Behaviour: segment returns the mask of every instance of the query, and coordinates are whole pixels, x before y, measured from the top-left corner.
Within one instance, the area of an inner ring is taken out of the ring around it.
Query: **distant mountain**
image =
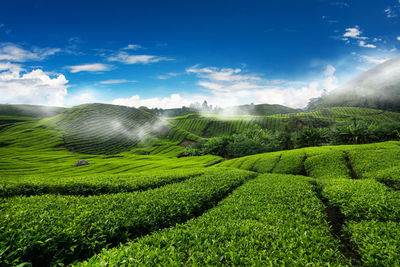
[[[170,109],[153,109],[154,113],[160,116],[172,117],[183,116],[188,114],[197,113],[209,114],[226,115],[244,115],[265,116],[277,114],[285,114],[301,112],[301,109],[295,109],[287,107],[282,105],[274,104],[260,104],[256,105],[252,104],[243,105],[224,108],[214,107],[202,104],[202,105]]]
[[[300,109],[295,109],[287,107],[282,105],[274,104],[260,104],[256,105],[252,104],[246,104],[248,105],[243,105],[230,107],[222,109],[222,113],[236,115],[246,115],[263,116],[267,116],[277,114],[282,114],[297,113],[303,111]]]
[[[340,106],[349,106],[364,107],[396,111],[400,111],[400,57],[397,57],[378,65],[364,73],[358,76],[344,85],[319,99],[313,99],[309,104],[309,108],[314,108]]]

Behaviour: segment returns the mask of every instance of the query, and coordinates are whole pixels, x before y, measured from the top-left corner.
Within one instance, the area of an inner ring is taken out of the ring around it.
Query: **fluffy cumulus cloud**
[[[366,38],[364,37],[359,36],[361,35],[361,31],[360,31],[358,26],[357,25],[353,28],[346,28],[346,30],[344,34],[343,33],[343,37],[358,38],[356,39],[362,38]]]
[[[35,47],[30,50],[25,49],[15,44],[11,43],[0,43],[0,60],[15,62],[38,61],[42,60],[51,55],[54,55],[62,50],[58,48],[39,48]]]
[[[98,63],[91,63],[89,64],[85,64],[70,66],[66,67],[70,70],[71,73],[84,72],[96,72],[107,71],[111,70],[111,66],[106,64]]]
[[[289,81],[273,79],[266,79],[258,76],[245,73],[243,74],[241,69],[233,69],[201,68],[194,67],[187,69],[187,73],[194,73],[201,79],[198,83],[198,85],[211,91],[212,98],[216,100],[214,104],[218,105],[219,99],[229,99],[228,103],[243,104],[252,102],[257,103],[284,104],[293,107],[304,107],[310,98],[319,96],[325,90],[329,91],[337,87],[338,81],[334,74],[336,69],[332,66],[328,65],[323,73],[321,78],[309,83],[297,81]]]
[[[173,59],[151,55],[132,55],[128,53],[122,51],[108,57],[108,61],[115,62],[119,62],[125,64],[147,64],[154,63],[162,61],[166,61],[173,60]]]
[[[365,41],[361,40],[360,42],[359,40],[359,45],[360,47],[371,48],[376,48],[376,46],[372,44],[367,44]]]
[[[376,48],[376,45],[368,43],[367,42],[367,41],[369,38],[365,36],[362,36],[362,32],[360,30],[359,26],[356,25],[355,27],[351,28],[347,28],[345,29],[345,33],[343,34],[341,39],[345,41],[346,41],[347,44],[351,43],[350,40],[351,39],[356,39],[358,46],[366,48]],[[371,39],[375,42],[380,41],[382,40],[378,38],[376,38]]]
[[[268,79],[252,74],[247,73],[239,68],[226,68],[206,67],[202,68],[196,65],[185,70],[188,75],[194,75],[199,79],[197,85],[201,87],[203,94],[173,94],[168,97],[160,98],[141,98],[138,94],[128,98],[119,98],[114,100],[113,104],[132,106],[136,107],[143,106],[165,108],[171,108],[187,106],[194,102],[201,102],[205,100],[211,105],[223,107],[252,103],[258,104],[265,103],[286,105],[292,107],[301,108],[306,106],[310,98],[317,97],[321,95],[324,91],[330,91],[338,87],[338,80],[335,76],[336,69],[331,65],[327,65],[319,78],[309,82],[279,80],[275,79]]]
[[[64,99],[67,95],[68,81],[63,74],[51,75],[45,72],[40,69],[36,69],[29,71],[24,70],[21,65],[7,62],[0,62],[0,103],[18,103],[37,104],[57,106],[64,106]]]
[[[111,104],[128,106],[135,107],[145,106],[149,108],[172,108],[176,107],[187,106],[191,104],[191,100],[183,97],[179,94],[173,94],[168,97],[158,98],[160,97],[142,99],[139,95],[135,95],[129,98],[118,98],[113,100]]]

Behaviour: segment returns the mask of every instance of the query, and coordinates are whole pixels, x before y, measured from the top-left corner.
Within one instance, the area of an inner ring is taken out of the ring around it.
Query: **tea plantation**
[[[53,109],[48,117],[29,106],[21,113],[0,110],[0,266],[250,266],[400,266],[400,140],[369,144],[311,147],[260,154],[231,159],[211,155],[179,157],[185,146],[209,137],[238,133],[255,123],[265,128],[276,128],[292,116],[315,119],[339,124],[354,120],[400,122],[400,113],[368,109],[343,107],[291,114],[276,114],[268,116],[242,116],[219,119],[214,116],[188,115],[181,117],[162,119],[153,114],[139,109],[101,104],[89,104],[66,109]],[[87,160],[87,165],[75,166],[79,160]]]

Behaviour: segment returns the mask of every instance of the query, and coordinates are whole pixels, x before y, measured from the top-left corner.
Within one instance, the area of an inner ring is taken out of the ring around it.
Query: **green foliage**
[[[350,178],[350,174],[345,161],[345,155],[343,151],[329,151],[324,153],[307,158],[304,163],[307,174],[312,177],[320,179],[327,179],[346,178]]]
[[[272,133],[263,129],[256,124],[249,128],[231,136],[213,137],[195,149],[189,148],[183,152],[183,156],[190,156],[210,154],[216,155],[227,158],[233,158],[260,153],[298,148],[334,144],[363,144],[381,141],[398,139],[398,132],[400,129],[400,124],[374,124],[358,123],[354,120],[352,124],[348,125],[339,126],[335,128],[316,128],[311,125],[305,124],[303,120],[298,117],[291,117],[282,127],[280,131]]]
[[[373,124],[358,123],[354,122],[354,123],[347,126],[341,126],[331,132],[331,137],[333,144],[363,144],[378,141],[377,137],[374,133],[375,125]]]
[[[341,211],[348,219],[355,220],[391,220],[396,221],[400,220],[400,196],[399,192],[391,190],[384,185],[374,180],[334,179],[330,180],[324,180],[321,184],[323,185],[322,190],[322,194],[330,203],[333,206],[339,207]]]
[[[292,150],[290,151],[284,151],[281,155],[280,159],[277,163],[272,171],[273,173],[294,174],[300,174],[305,175],[304,163],[306,156],[303,150]]]
[[[380,170],[399,166],[400,158],[400,150],[398,147],[383,149],[378,146],[374,147],[371,147],[371,149],[359,150],[350,150],[348,153],[354,169],[361,177],[372,177],[374,172]]]
[[[20,195],[30,196],[31,195],[56,194],[65,195],[95,195],[138,191],[156,188],[171,183],[180,182],[193,177],[198,176],[204,173],[205,169],[194,170],[189,170],[158,171],[137,174],[133,176],[123,176],[119,175],[109,176],[97,176],[63,177],[61,180],[60,177],[19,177],[3,178],[0,182],[0,197],[8,197]]]
[[[248,155],[257,154],[269,151],[272,151],[270,140],[270,136],[268,131],[261,129],[261,127],[257,125],[253,125],[253,126],[240,134],[234,134],[231,136],[213,137],[208,139],[207,142],[198,144],[199,148],[190,147],[185,150],[182,155],[184,156],[193,155],[204,155],[208,154],[217,155],[226,158],[233,158],[240,157]]]
[[[139,239],[115,249],[106,250],[77,266],[119,266],[123,265],[136,266],[150,265],[165,266],[263,266],[284,265],[293,266],[324,265],[335,266],[349,264],[338,250],[338,244],[329,231],[329,226],[325,220],[324,206],[314,194],[313,187],[307,178],[299,176],[272,174],[266,174],[248,182],[236,190],[216,207],[198,218],[172,228],[161,231]]]
[[[368,175],[369,177],[374,179],[387,185],[388,186],[393,188],[397,190],[400,190],[400,166],[379,170]]]
[[[358,251],[362,257],[362,261],[365,266],[397,266],[400,261],[400,226],[399,222],[394,222],[390,221],[386,222],[382,222],[374,220],[369,221],[364,221],[358,222],[350,221],[344,229],[347,235],[351,237],[351,241],[358,246]]]
[[[295,134],[296,142],[295,140],[296,147],[304,147],[319,146],[323,144],[329,143],[328,135],[329,131],[329,130],[321,128],[314,128],[312,125],[311,127],[304,129],[300,131]]]
[[[183,182],[169,185],[156,189],[140,192],[85,197],[50,195],[12,198],[0,204],[0,219],[2,227],[0,229],[0,265],[17,264],[23,262],[30,262],[36,265],[46,265],[58,263],[70,263],[75,260],[86,258],[101,249],[156,230],[173,225],[199,215],[213,206],[235,188],[254,176],[250,172],[219,169],[211,169],[203,175],[191,178]]]
[[[251,156],[253,157],[257,157],[258,159],[251,169],[253,171],[255,171],[261,173],[267,173],[272,172],[272,171],[279,161],[281,156],[281,153],[274,152],[272,153],[268,153]]]

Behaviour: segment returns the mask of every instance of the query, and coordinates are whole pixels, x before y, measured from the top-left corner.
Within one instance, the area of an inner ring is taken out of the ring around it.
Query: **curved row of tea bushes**
[[[387,185],[388,186],[393,188],[397,190],[400,190],[400,166],[396,167],[390,168],[379,170],[367,176],[367,178],[372,178]]]
[[[348,220],[377,220],[386,221],[390,220],[395,221],[400,221],[400,192],[392,190],[386,186],[372,179],[361,180],[347,179],[333,179],[321,182],[322,188],[322,194],[330,203],[333,206],[339,207],[341,212],[342,212]]]
[[[375,149],[372,147],[369,149],[352,149],[348,151],[349,157],[351,161],[353,167],[356,173],[363,177],[371,177],[374,172],[388,168],[398,167],[400,160],[400,146],[392,148],[387,148],[381,147],[377,145]]]
[[[224,167],[237,168],[244,169],[261,173],[268,173],[272,171],[279,161],[281,156],[282,152],[273,152],[269,153],[266,153],[248,156],[234,159],[225,161],[217,165],[219,167]]]
[[[273,173],[292,174],[296,175],[299,174],[305,174],[304,166],[304,162],[306,158],[306,155],[303,149],[297,149],[295,150],[285,151],[282,153],[279,161],[273,169],[272,171]]]
[[[201,139],[200,137],[190,132],[179,128],[175,126],[174,127],[170,127],[167,132],[163,135],[164,137],[171,141],[180,142],[184,141],[185,139],[188,140],[196,141]]]
[[[0,265],[14,265],[25,262],[29,262],[37,266],[45,266],[60,263],[67,264],[79,259],[83,259],[91,256],[102,248],[112,246],[131,238],[137,237],[159,229],[171,226],[197,216],[215,205],[229,193],[237,187],[255,175],[247,171],[216,169],[211,169],[204,174],[182,182],[143,192],[125,193],[86,197],[51,195],[9,198],[0,204]]]
[[[344,229],[345,233],[349,236],[352,242],[357,245],[364,264],[368,266],[398,266],[400,262],[400,223],[391,221],[383,222],[375,220],[365,221],[356,222],[354,221],[348,222]]]
[[[219,136],[230,135],[243,132],[247,129],[255,124],[252,117],[244,119],[243,118],[223,119],[216,117],[205,117],[193,118],[189,119],[185,117],[177,118],[172,120],[176,127],[189,132],[198,136],[205,137],[214,137]]]
[[[30,196],[31,195],[56,194],[67,195],[95,195],[138,191],[156,188],[168,184],[185,180],[202,174],[207,170],[203,169],[192,170],[154,171],[146,173],[142,173],[132,176],[119,176],[115,175],[111,176],[63,177],[37,177],[3,178],[0,182],[0,197],[8,197],[20,195]]]
[[[320,179],[350,178],[349,170],[346,164],[345,155],[343,151],[333,150],[328,152],[310,157],[307,158],[304,163],[307,174],[312,177]]]
[[[310,183],[310,178],[299,176],[276,174],[264,174],[255,179],[248,182],[236,190],[216,207],[199,217],[188,222],[138,239],[121,247],[103,251],[87,261],[77,265],[80,266],[220,266],[336,266],[349,263],[338,250],[338,243],[330,233],[330,227],[326,221],[325,208],[321,201],[317,198]]]

